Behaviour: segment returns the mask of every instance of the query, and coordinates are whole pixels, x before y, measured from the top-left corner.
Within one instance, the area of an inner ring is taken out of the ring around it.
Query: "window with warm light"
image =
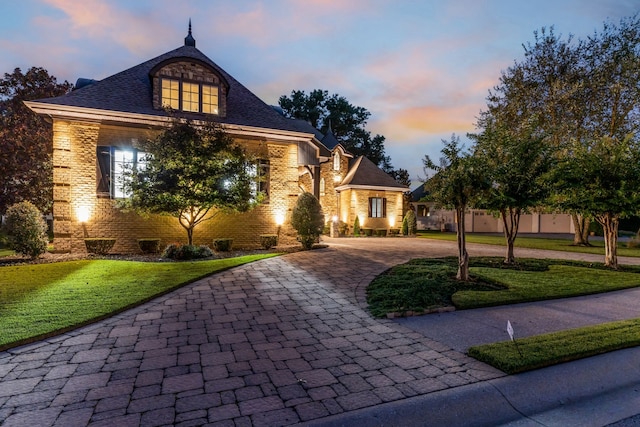
[[[386,218],[386,198],[373,197],[369,198],[368,209],[368,217],[373,218]]]
[[[135,169],[140,170],[144,169],[145,165],[144,159],[147,154],[134,148],[104,147],[99,146],[97,150],[97,194],[99,197],[122,198],[126,198],[130,196],[129,192],[127,189],[128,180],[126,174],[127,172]]]
[[[334,155],[333,164],[333,168],[335,171],[339,171],[340,169],[340,154],[336,151]]]
[[[173,109],[178,110],[180,105],[179,102],[179,81],[167,79],[162,79],[162,105]]]
[[[269,200],[270,186],[270,164],[268,159],[259,159],[249,167],[249,173],[252,178],[251,194],[253,199],[257,198],[258,193],[262,193],[265,202]]]
[[[188,112],[199,112],[209,114],[218,114],[218,88],[217,86],[174,79],[163,78],[161,81],[161,104],[165,107]]]
[[[325,179],[323,178],[321,178],[319,184],[319,192],[320,196],[324,196],[325,194]]]

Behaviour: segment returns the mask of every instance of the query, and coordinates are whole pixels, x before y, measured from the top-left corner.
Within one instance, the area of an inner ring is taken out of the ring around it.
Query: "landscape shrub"
[[[278,240],[278,236],[276,235],[260,235],[260,241],[262,248],[267,249],[267,250],[277,245]]]
[[[223,238],[219,239],[214,239],[212,243],[213,245],[213,250],[217,252],[227,252],[231,251],[233,239],[229,238]]]
[[[160,249],[160,239],[138,239],[138,244],[140,249],[143,253],[148,254],[158,253]]]
[[[204,245],[199,246],[193,245],[185,245],[178,243],[174,243],[168,245],[163,252],[162,257],[175,260],[186,260],[206,258],[213,256],[213,251],[208,246]]]
[[[406,236],[408,235],[408,223],[406,215],[404,216],[402,223],[402,234]]]
[[[349,225],[342,221],[340,221],[338,225],[338,231],[340,235],[341,236],[345,236],[349,234]]]
[[[356,216],[354,221],[353,232],[354,236],[359,236],[360,234],[360,225],[359,218],[360,217]]]
[[[412,210],[408,210],[405,215],[403,222],[403,234],[408,235],[415,235],[417,232],[417,218],[415,212]],[[405,219],[406,221],[406,234],[405,231]]]
[[[387,234],[387,229],[381,228],[375,230],[376,236],[381,237],[385,237]]]
[[[324,226],[324,217],[321,206],[317,198],[312,193],[304,192],[299,197],[293,209],[291,219],[291,223],[293,227],[298,233],[298,238],[304,249],[311,249],[313,245],[318,239]]]
[[[104,255],[109,253],[115,243],[116,239],[102,238],[85,238],[84,240],[86,249],[88,253]]]
[[[48,242],[47,225],[40,210],[34,205],[28,201],[24,201],[13,205],[7,209],[6,216],[5,230],[9,247],[18,253],[34,259],[46,252]]]

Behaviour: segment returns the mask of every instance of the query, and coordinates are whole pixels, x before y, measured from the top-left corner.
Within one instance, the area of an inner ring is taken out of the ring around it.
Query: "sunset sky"
[[[394,167],[409,169],[415,189],[423,176],[422,157],[427,154],[438,160],[442,140],[454,133],[463,136],[474,129],[475,118],[484,105],[488,90],[496,84],[501,71],[523,55],[522,44],[533,40],[533,31],[554,25],[556,33],[585,38],[608,20],[615,22],[640,11],[640,0],[285,0],[180,0],[26,0],[18,1],[0,0],[0,73],[37,66],[45,68],[60,81],[67,80],[73,83],[80,77],[102,79],[182,45],[190,17],[198,49],[269,104],[276,104],[279,97],[297,90],[323,89],[346,97],[352,104],[366,108],[372,114],[366,129],[386,137],[385,147]]]

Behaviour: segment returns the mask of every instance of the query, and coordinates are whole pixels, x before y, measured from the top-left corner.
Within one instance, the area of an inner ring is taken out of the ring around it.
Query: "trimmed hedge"
[[[267,235],[260,235],[260,242],[262,247],[267,250],[275,246],[277,246],[278,242],[278,236],[276,235],[269,234]]]
[[[108,254],[114,245],[117,239],[103,238],[85,238],[84,240],[87,252],[94,254],[99,254],[101,255]]]
[[[223,238],[219,239],[214,239],[212,243],[213,245],[213,250],[219,252],[227,252],[231,251],[233,239],[229,238]]]
[[[160,239],[138,239],[138,244],[141,251],[146,254],[152,254],[160,252]]]

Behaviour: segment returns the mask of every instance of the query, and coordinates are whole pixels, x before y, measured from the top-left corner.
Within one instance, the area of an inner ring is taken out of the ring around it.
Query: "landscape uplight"
[[[78,220],[80,223],[84,223],[88,222],[89,218],[89,208],[86,206],[81,206],[77,208],[76,213]]]

